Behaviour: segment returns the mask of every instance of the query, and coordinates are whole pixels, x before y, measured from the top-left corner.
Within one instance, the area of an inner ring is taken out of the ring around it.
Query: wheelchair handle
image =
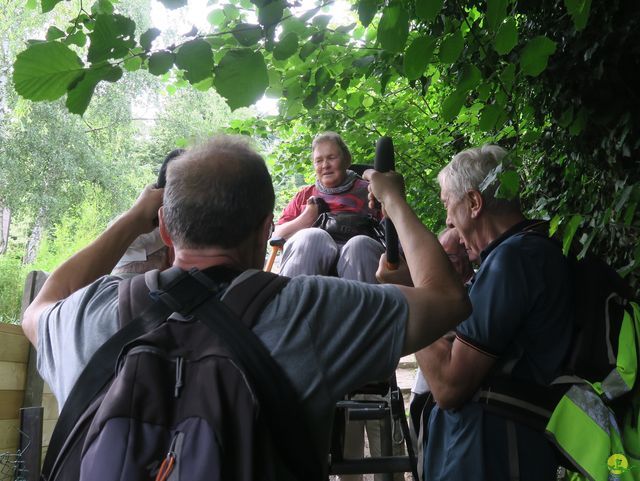
[[[375,170],[382,172],[386,172],[395,170],[395,161],[393,143],[391,137],[381,137],[377,142],[376,146],[374,166]],[[390,219],[383,219],[385,231],[385,237],[387,253],[387,269],[394,270],[398,268],[399,262],[398,236],[395,227]]]

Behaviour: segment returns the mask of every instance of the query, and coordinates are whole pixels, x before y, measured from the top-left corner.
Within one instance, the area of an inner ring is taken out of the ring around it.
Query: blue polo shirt
[[[524,221],[514,226],[489,245],[481,254],[482,264],[474,278],[469,294],[474,313],[457,327],[458,340],[497,359],[494,369],[524,381],[539,384],[548,384],[559,374],[571,341],[573,318],[572,293],[569,266],[559,247],[541,236],[521,233],[534,221]],[[536,481],[554,480],[557,464],[553,448],[543,435],[519,424],[509,426],[503,418],[488,413],[477,403],[470,402],[458,410],[443,411],[436,406],[429,417],[424,452],[425,481],[509,480],[510,458],[517,452],[520,479]]]

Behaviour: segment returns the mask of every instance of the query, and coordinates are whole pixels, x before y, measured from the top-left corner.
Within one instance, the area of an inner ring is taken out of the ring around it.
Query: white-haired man
[[[460,152],[438,175],[441,197],[447,212],[447,225],[457,230],[470,258],[482,262],[473,279],[469,293],[473,308],[473,314],[457,327],[455,339],[443,338],[415,354],[437,404],[431,412],[427,423],[424,450],[425,479],[432,481],[450,481],[555,480],[557,463],[554,449],[542,433],[489,412],[473,400],[478,388],[495,376],[501,375],[532,385],[547,385],[559,374],[571,340],[572,328],[571,287],[569,266],[560,249],[542,236],[522,234],[534,224],[523,216],[518,198],[511,199],[495,198],[496,185],[487,181],[506,155],[506,151],[498,146],[489,145]]]

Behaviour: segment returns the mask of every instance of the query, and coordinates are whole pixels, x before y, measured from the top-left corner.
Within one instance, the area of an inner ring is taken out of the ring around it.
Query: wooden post
[[[43,406],[37,407],[20,408],[20,457],[24,464],[20,474],[22,479],[26,481],[38,481],[40,477],[43,427]]]
[[[37,354],[35,349],[31,344],[29,352],[25,390],[23,407],[37,407],[42,405],[43,381],[37,370]],[[27,276],[23,293],[21,312],[21,320],[26,309],[36,296],[48,276],[45,272],[39,271],[32,271]]]

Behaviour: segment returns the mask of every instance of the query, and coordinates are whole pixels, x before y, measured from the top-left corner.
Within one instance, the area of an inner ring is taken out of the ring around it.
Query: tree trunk
[[[31,264],[35,261],[44,229],[44,221],[45,221],[43,209],[40,209],[37,216],[27,242],[25,255],[22,261],[23,265]]]
[[[11,210],[5,207],[0,207],[0,255],[4,254],[7,250],[9,241],[9,237],[11,218]]]

